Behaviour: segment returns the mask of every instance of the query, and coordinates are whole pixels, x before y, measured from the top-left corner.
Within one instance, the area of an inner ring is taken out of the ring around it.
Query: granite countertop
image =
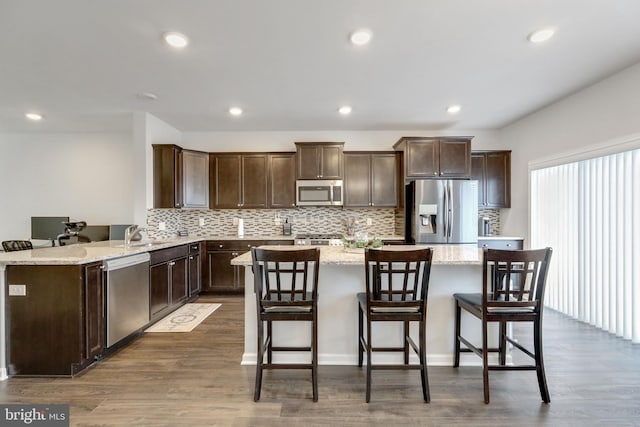
[[[187,237],[162,240],[154,240],[152,245],[144,245],[140,242],[134,242],[134,246],[124,248],[124,240],[115,240],[76,244],[58,247],[51,247],[20,251],[8,252],[0,252],[0,264],[15,265],[30,265],[34,264],[53,265],[82,264],[110,259],[182,245],[202,241],[202,238]]]
[[[411,248],[430,247],[434,248],[434,253],[432,263],[435,265],[482,265],[482,250],[473,244],[460,245],[397,245],[385,246],[383,250],[399,250]],[[325,265],[364,265],[364,249],[346,249],[340,246],[321,246],[320,264]],[[251,266],[251,252],[247,252],[231,260],[231,265]],[[292,250],[308,248],[312,246],[264,246],[264,248],[283,250]]]

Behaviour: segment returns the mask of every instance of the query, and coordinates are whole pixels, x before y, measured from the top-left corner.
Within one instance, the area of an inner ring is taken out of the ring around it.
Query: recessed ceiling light
[[[364,45],[370,42],[372,35],[371,31],[367,29],[362,29],[352,32],[350,36],[350,41],[355,45],[359,46]]]
[[[140,99],[154,101],[152,100],[157,100],[158,96],[156,94],[149,92],[141,92],[143,93],[138,93],[137,96]]]
[[[349,106],[348,106],[344,105],[346,106],[341,106],[338,110],[339,113],[343,115],[348,115],[352,112],[352,108]]]
[[[555,31],[553,28],[546,28],[532,33],[528,36],[528,40],[533,43],[540,43],[548,40],[554,35]]]
[[[164,39],[167,44],[175,48],[183,48],[187,46],[189,42],[188,38],[185,35],[178,32],[168,32],[163,34]]]
[[[238,116],[242,115],[243,111],[241,108],[237,107],[232,107],[228,110],[230,114],[234,116]]]
[[[461,110],[461,106],[459,105],[452,105],[447,108],[447,112],[450,114],[456,114],[460,112]]]
[[[39,121],[43,119],[43,118],[42,114],[30,112],[32,113],[26,113],[25,116],[27,118],[30,120],[35,121]]]

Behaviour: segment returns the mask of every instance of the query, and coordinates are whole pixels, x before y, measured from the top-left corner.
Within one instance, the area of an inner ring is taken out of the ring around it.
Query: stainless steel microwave
[[[296,180],[296,206],[343,206],[343,180]]]

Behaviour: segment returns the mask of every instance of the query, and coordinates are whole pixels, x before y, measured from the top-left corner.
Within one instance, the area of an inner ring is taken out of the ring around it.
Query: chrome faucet
[[[131,246],[131,241],[135,239],[137,237],[135,236],[140,236],[140,233],[148,231],[147,230],[147,229],[134,224],[130,226],[125,229],[125,246],[127,247]]]

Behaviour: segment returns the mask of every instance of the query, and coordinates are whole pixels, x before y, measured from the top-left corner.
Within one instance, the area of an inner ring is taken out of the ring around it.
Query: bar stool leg
[[[485,404],[489,404],[489,382],[488,371],[489,373],[488,364],[488,350],[487,327],[487,323],[483,318],[482,325],[482,344],[483,374],[484,398]]]
[[[405,320],[403,330],[404,328],[404,364],[407,365],[409,364],[409,322]]]
[[[318,342],[317,338],[318,332],[317,311],[315,308],[313,312],[312,331],[312,375],[313,397],[313,401],[316,402],[318,401],[318,372],[317,374],[318,366]]]
[[[367,365],[366,398],[366,402],[369,403],[370,401],[371,390],[372,370],[372,353],[371,349],[372,345],[371,338],[371,321],[367,319],[367,340],[366,344],[367,356]]]
[[[359,323],[358,346],[358,366],[361,367],[363,366],[363,356],[364,350],[362,341],[364,329],[363,328],[364,319],[364,314],[361,306],[358,303],[359,311]]]
[[[542,348],[542,342],[541,319],[537,319],[534,323],[534,348],[536,368],[537,376],[542,400],[546,403],[550,403],[550,396],[547,385],[544,367]]]
[[[421,368],[421,374],[423,394],[424,401],[429,404],[430,400],[430,395],[428,377],[427,367],[426,348],[426,324],[425,320],[421,320],[419,326],[420,331],[419,344],[419,353]]]
[[[260,397],[262,378],[262,366],[263,362],[264,350],[263,326],[262,322],[258,321],[257,336],[257,342],[256,367],[256,373],[254,393],[254,400],[255,402],[259,401]]]
[[[458,302],[456,300],[456,309],[455,328],[454,335],[455,333],[454,342],[454,362],[453,367],[459,367],[460,357],[460,340],[459,338],[461,330],[461,308]]]

